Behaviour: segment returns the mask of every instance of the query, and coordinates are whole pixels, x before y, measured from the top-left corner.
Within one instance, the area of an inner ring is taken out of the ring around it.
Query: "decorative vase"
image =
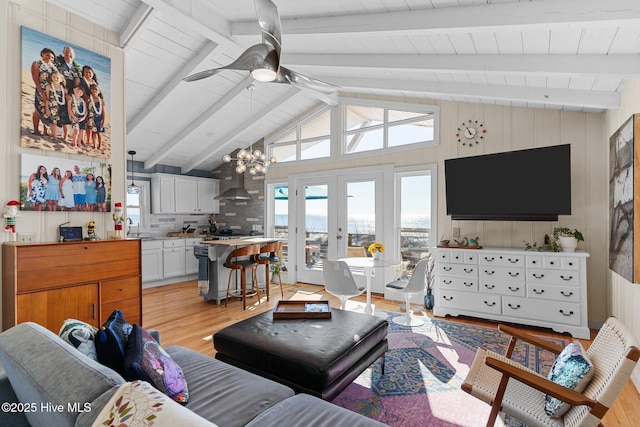
[[[372,257],[374,260],[378,260],[381,259],[381,252],[375,251],[374,253],[373,251]]]
[[[434,296],[431,288],[427,288],[425,293],[424,300],[425,308],[428,310],[432,310],[434,306]]]
[[[576,247],[578,242],[578,240],[574,237],[559,236],[558,239],[558,243],[560,247],[561,247],[563,252],[575,252]]]

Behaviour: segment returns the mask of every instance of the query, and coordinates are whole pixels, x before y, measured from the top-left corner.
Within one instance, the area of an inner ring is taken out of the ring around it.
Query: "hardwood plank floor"
[[[198,295],[197,281],[189,281],[153,288],[143,289],[143,326],[148,329],[153,328],[160,330],[162,346],[180,345],[213,357],[215,352],[211,338],[215,332],[227,326],[252,316],[273,309],[281,297],[279,287],[272,287],[270,291],[270,301],[262,294],[261,303],[255,297],[248,300],[246,311],[242,309],[242,302],[238,300],[230,300],[226,308],[223,303],[217,306],[213,301],[206,302]],[[603,420],[604,427],[635,427],[640,425],[640,395],[630,380]],[[299,283],[291,285],[285,284],[283,288],[285,300],[294,299],[328,299],[333,307],[340,307],[339,300],[325,292],[323,287]],[[381,295],[373,294],[372,303],[378,308],[385,311],[400,312],[398,301],[385,300]],[[490,327],[496,327],[497,323],[471,318],[446,318],[449,320]],[[515,325],[521,328],[543,336],[557,337],[561,335],[546,329]],[[350,300],[356,302],[364,302],[366,297],[360,296]],[[432,317],[430,313],[424,311],[420,314]],[[592,340],[595,335],[597,331],[592,331]],[[588,345],[590,341],[581,340]]]

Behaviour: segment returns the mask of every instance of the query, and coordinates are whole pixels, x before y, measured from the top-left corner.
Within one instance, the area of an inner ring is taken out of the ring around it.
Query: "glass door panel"
[[[365,257],[369,255],[367,250],[370,244],[375,241],[376,233],[376,183],[372,179],[371,181],[366,181],[346,182],[346,214],[347,231],[346,244],[346,257]]]

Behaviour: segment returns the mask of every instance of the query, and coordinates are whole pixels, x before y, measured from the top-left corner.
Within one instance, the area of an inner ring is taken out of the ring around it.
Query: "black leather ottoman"
[[[387,321],[374,316],[332,308],[332,317],[328,319],[273,319],[273,311],[266,312],[227,327],[214,334],[213,340],[217,359],[289,386],[297,393],[303,392],[331,401],[361,373],[378,358],[382,356],[381,368],[384,369],[384,354],[388,348],[387,336],[388,328]]]

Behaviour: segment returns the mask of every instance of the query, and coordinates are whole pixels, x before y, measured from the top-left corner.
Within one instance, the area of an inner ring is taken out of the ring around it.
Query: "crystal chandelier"
[[[236,166],[235,171],[239,174],[243,173],[248,170],[250,175],[255,175],[259,173],[266,174],[269,164],[276,163],[277,161],[276,156],[271,156],[268,160],[265,153],[258,149],[253,150],[253,141],[251,141],[249,150],[243,149],[239,150],[235,158],[228,154],[223,156],[223,160],[226,164],[236,160]],[[250,124],[253,125],[253,113],[252,109],[254,84],[250,84],[247,88],[250,93]]]

